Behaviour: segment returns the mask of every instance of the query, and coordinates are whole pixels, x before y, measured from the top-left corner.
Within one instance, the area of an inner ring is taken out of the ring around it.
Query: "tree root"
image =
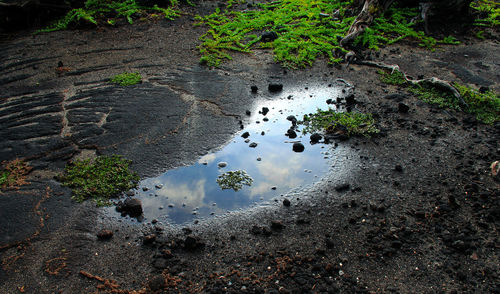
[[[355,61],[356,64],[370,66],[380,68],[391,71],[393,74],[395,70],[401,73],[406,82],[412,85],[417,85],[424,84],[431,85],[442,90],[447,91],[457,98],[462,107],[468,107],[468,105],[465,101],[462,96],[459,92],[450,82],[434,77],[422,79],[412,79],[407,76],[404,72],[399,69],[401,68],[397,65],[392,65],[378,62],[370,61],[361,61],[357,60],[359,61]]]
[[[356,18],[349,29],[345,37],[340,41],[340,45],[345,48],[350,43],[354,41],[358,36],[364,32],[366,28],[370,26],[377,15],[384,12],[395,0],[365,0],[363,5],[361,11]],[[356,5],[361,6],[361,1],[357,1]]]

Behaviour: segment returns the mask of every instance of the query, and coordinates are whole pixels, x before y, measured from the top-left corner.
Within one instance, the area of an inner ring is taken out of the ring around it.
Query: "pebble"
[[[108,240],[112,238],[114,234],[111,230],[103,229],[96,234],[96,235],[98,239],[103,240]]]
[[[253,142],[249,144],[249,147],[253,148],[257,147],[258,144],[254,142]]]
[[[219,162],[218,165],[219,168],[223,168],[227,166],[227,163],[225,162]]]
[[[297,143],[294,143],[292,148],[294,152],[303,152],[305,149],[304,145],[301,143],[295,142]]]

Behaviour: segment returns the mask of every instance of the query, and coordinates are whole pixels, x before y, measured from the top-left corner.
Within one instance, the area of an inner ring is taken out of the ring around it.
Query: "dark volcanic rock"
[[[258,144],[254,142],[253,142],[249,144],[249,147],[253,148],[257,147]]]
[[[157,237],[156,234],[150,234],[145,236],[144,236],[143,240],[143,244],[147,245],[150,244],[154,243],[154,241],[155,241]]]
[[[149,282],[148,283],[149,290],[153,291],[153,292],[162,290],[163,289],[166,287],[165,277],[163,275],[159,274],[150,278]]]
[[[142,204],[140,200],[138,199],[132,198],[128,198],[122,203],[123,202],[119,202],[115,209],[119,212],[130,215],[132,217],[136,217],[142,215],[143,210],[142,209]]]
[[[268,32],[264,32],[261,36],[261,41],[264,42],[270,42],[276,40],[278,38],[278,34],[276,32],[272,31]]]
[[[297,136],[296,132],[292,129],[288,129],[286,135],[287,136],[292,139],[297,137]]]
[[[184,249],[190,251],[192,251],[204,247],[204,243],[201,242],[198,238],[190,236],[188,236],[184,241]]]
[[[304,145],[301,143],[297,143],[299,142],[293,144],[293,151],[296,152],[303,152],[305,149]]]
[[[272,83],[268,85],[268,88],[269,92],[275,93],[273,92],[279,92],[283,90],[283,84],[278,84]]]
[[[346,104],[351,105],[355,104],[356,103],[354,94],[351,94],[345,98],[346,100]]]
[[[320,134],[316,133],[315,133],[310,136],[310,140],[312,143],[316,143],[319,142],[322,138],[322,136]]]
[[[245,132],[240,136],[246,139],[247,138],[250,136],[249,132]]]
[[[283,200],[283,204],[285,207],[289,207],[291,204],[290,200],[286,199]]]
[[[271,229],[277,231],[281,231],[285,227],[282,222],[283,221],[273,220],[271,223]]]
[[[113,236],[113,232],[111,230],[103,229],[96,234],[96,235],[98,239],[103,240],[108,240],[112,238]]]
[[[297,122],[297,118],[295,116],[291,115],[290,115],[286,118],[289,122],[290,120],[294,126]]]
[[[261,112],[263,112],[261,113],[265,116],[269,111],[269,108],[267,107],[263,107]]]
[[[258,91],[258,87],[254,85],[252,86],[251,87],[251,92],[253,93],[257,93]]]
[[[335,190],[338,192],[344,192],[350,189],[350,184],[346,183],[342,183],[344,184],[340,184],[336,186],[335,185]]]
[[[398,111],[401,113],[408,113],[409,109],[409,106],[403,103],[399,103],[398,106]]]

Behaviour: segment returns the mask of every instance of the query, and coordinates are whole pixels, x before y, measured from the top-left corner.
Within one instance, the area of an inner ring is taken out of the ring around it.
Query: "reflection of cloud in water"
[[[216,159],[216,155],[215,153],[211,153],[201,157],[198,161],[198,163],[203,164],[203,163],[210,164]]]
[[[158,197],[168,197],[168,203],[172,203],[176,205],[176,206],[180,206],[185,203],[187,206],[196,207],[200,207],[204,205],[203,201],[205,197],[205,189],[206,179],[204,178],[193,182],[179,184],[174,182],[170,180],[165,181],[162,189],[157,191]]]
[[[301,172],[302,168],[300,161],[305,160],[305,158],[293,155],[285,159],[282,156],[274,154],[267,157],[265,161],[258,165],[257,168],[260,174],[259,177],[259,183],[251,188],[250,196],[254,197],[270,191],[271,187],[279,185],[283,188],[291,188],[296,187],[304,182],[304,179],[298,176]]]

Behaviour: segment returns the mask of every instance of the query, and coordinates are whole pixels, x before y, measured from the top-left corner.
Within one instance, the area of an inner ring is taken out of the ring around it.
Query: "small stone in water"
[[[218,165],[219,168],[223,168],[227,166],[227,163],[225,162],[219,162]]]

